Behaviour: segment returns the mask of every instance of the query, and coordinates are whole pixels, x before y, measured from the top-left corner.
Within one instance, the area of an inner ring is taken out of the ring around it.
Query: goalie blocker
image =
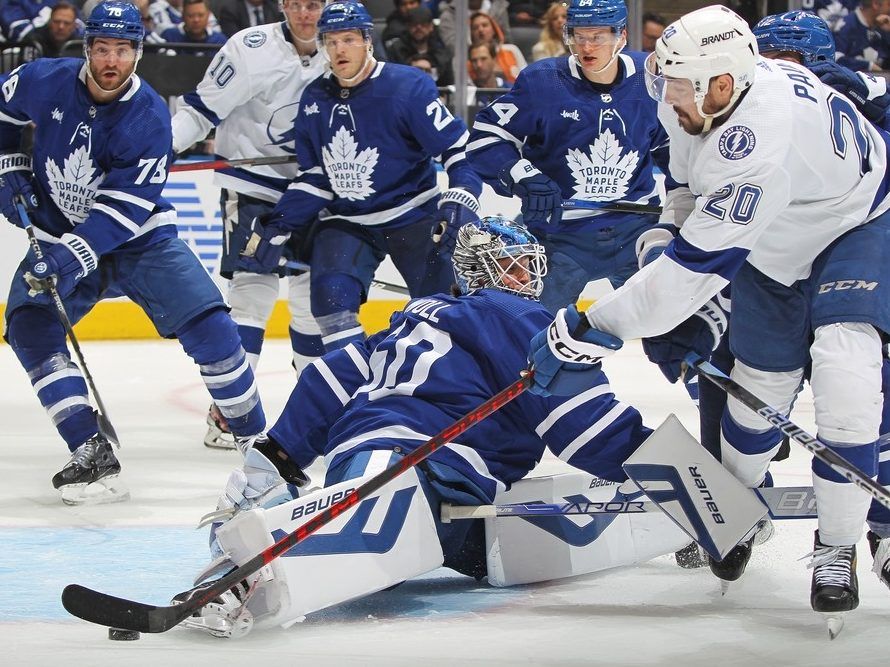
[[[649,490],[649,496],[667,513],[484,519],[484,550],[475,554],[493,586],[507,586],[558,579],[642,562],[680,549],[693,537],[713,554],[725,554],[766,514],[766,507],[717,463],[672,416],[629,458],[626,468],[634,481],[618,484],[581,472],[522,480],[497,498],[497,502],[591,502],[642,498],[635,485]],[[438,520],[439,508],[430,508],[427,479],[413,468],[266,566],[242,595],[226,608],[214,604],[183,623],[222,636],[242,634],[250,627],[290,626],[311,612],[370,594],[440,567],[445,562],[440,538],[449,530]],[[371,453],[364,475],[319,490],[276,507],[243,512],[219,528],[215,536],[228,561],[240,565],[353,490],[389,462],[389,451]],[[198,577],[220,570],[217,562]]]

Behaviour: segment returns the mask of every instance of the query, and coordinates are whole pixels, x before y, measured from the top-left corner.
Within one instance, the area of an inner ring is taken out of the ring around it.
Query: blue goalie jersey
[[[460,298],[441,295],[413,300],[391,319],[390,327],[362,342],[324,355],[304,370],[278,423],[269,431],[298,465],[305,466],[318,456],[324,456],[329,467],[362,450],[389,449],[413,450],[519,378],[519,374],[527,365],[526,354],[532,336],[549,324],[553,317],[537,302],[488,288]],[[620,463],[650,434],[636,409],[616,400],[603,373],[596,384],[578,396],[542,398],[526,392],[429,457],[462,473],[488,500],[528,473],[540,459],[546,447],[568,463],[599,476],[617,481],[625,479]]]
[[[560,186],[564,198],[600,202],[659,203],[653,168],[656,163],[667,173],[667,136],[657,117],[657,106],[645,89],[643,64],[647,53],[626,52],[619,55],[619,80],[612,85],[600,86],[586,79],[573,56],[546,59],[533,63],[522,71],[512,89],[476,115],[467,149],[472,167],[500,194],[511,196],[497,176],[524,157]],[[589,210],[565,211],[561,224],[576,229],[579,222],[596,220],[597,225],[603,225],[610,215]],[[549,223],[543,231],[559,232]]]
[[[310,223],[321,210],[320,220],[337,218],[364,225],[396,227],[415,222],[434,211],[438,191],[433,158],[440,156],[448,173],[451,187],[464,186],[476,196],[480,195],[481,183],[467,163],[464,149],[468,134],[464,121],[453,116],[440,100],[434,83],[428,75],[413,67],[379,62],[366,80],[351,88],[341,88],[331,74],[322,75],[306,87],[295,123],[295,143],[300,172],[276,208],[285,226],[296,228]]]
[[[170,114],[162,99],[138,77],[134,76],[130,87],[118,100],[104,105],[93,102],[85,85],[86,65],[82,59],[38,59],[0,78],[0,152],[18,152],[23,127],[32,121],[36,126],[32,163],[35,193],[40,205],[30,214],[40,240],[52,242],[70,231],[85,240],[96,257],[120,247],[133,250],[176,235],[175,214],[171,205],[161,196],[172,157],[172,136]]]

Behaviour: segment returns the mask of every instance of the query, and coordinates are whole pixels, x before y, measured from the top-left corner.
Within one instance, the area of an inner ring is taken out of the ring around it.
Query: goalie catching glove
[[[573,395],[593,385],[601,372],[600,360],[621,348],[624,342],[613,335],[582,325],[582,316],[573,304],[560,310],[549,327],[535,335],[531,342],[531,360],[535,371],[533,384],[529,391],[542,396],[559,395]]]

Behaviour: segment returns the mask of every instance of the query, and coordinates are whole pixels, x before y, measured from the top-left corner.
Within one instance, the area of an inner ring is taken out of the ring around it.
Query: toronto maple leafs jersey
[[[99,105],[92,100],[86,86],[86,65],[82,59],[39,59],[0,77],[0,152],[17,152],[23,127],[32,122],[36,125],[32,161],[34,189],[40,204],[31,214],[38,238],[49,243],[72,231],[86,242],[94,259],[118,247],[139,248],[176,235],[175,211],[161,195],[172,156],[172,137],[169,111],[160,96],[135,75],[128,90],[116,101]]]
[[[684,133],[672,108],[661,104],[659,112],[671,138],[670,169],[677,180],[686,181],[695,199],[694,208],[663,256],[645,267],[621,288],[597,301],[588,312],[592,326],[625,339],[653,335],[670,330],[723,287],[746,261],[774,281],[788,286],[810,275],[814,259],[838,237],[889,209],[886,143],[890,136],[869,123],[846,97],[823,85],[815,75],[793,62],[760,59],[753,84],[724,123],[701,136]]]
[[[196,90],[179,99],[180,105],[173,119],[174,149],[179,153],[202,139],[216,126],[215,151],[223,159],[238,159],[294,153],[294,121],[304,87],[324,71],[324,58],[319,52],[305,59],[298,54],[285,22],[257,26],[241,30],[228,40],[216,55]],[[297,172],[296,163],[224,169],[216,172],[215,182],[218,186],[266,201],[276,203]]]
[[[527,364],[526,354],[532,336],[553,319],[540,303],[488,288],[460,298],[440,295],[412,300],[403,311],[393,315],[389,328],[364,341],[324,355],[303,371],[281,417],[270,432],[298,465],[306,466],[318,456],[324,456],[329,467],[363,450],[399,448],[409,452],[514,382]],[[528,473],[540,460],[546,446],[564,461],[599,476],[618,481],[625,479],[620,463],[650,434],[636,409],[616,400],[603,373],[596,384],[578,396],[544,398],[525,392],[432,455],[431,459],[450,466],[469,478],[489,499]]]
[[[598,86],[585,78],[574,56],[543,59],[523,69],[512,89],[477,114],[467,147],[471,163],[481,177],[501,194],[511,196],[497,177],[523,157],[560,185],[564,198],[600,202],[620,201],[658,204],[658,197],[653,172],[656,158],[664,169],[667,165],[667,136],[657,117],[657,107],[645,89],[643,64],[646,53],[626,52],[619,55],[619,81],[609,86]],[[600,225],[617,215],[579,209],[564,212],[561,224],[576,229],[580,220]],[[557,231],[549,222],[542,231]]]
[[[464,122],[451,114],[441,101],[433,80],[417,68],[391,63],[377,62],[367,79],[353,88],[342,88],[330,72],[311,82],[304,91],[295,125],[295,139],[299,173],[275,209],[282,227],[295,229],[308,224],[318,216],[321,221],[337,218],[364,225],[394,227],[415,222],[434,210],[438,192],[433,158],[440,156],[448,175],[450,187],[464,187],[478,197],[481,192],[481,181],[467,162],[465,152],[467,132]]]

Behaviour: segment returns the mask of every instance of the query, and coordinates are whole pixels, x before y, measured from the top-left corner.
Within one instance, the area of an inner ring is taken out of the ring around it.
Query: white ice
[[[757,665],[888,665],[890,644],[890,593],[870,570],[872,560],[865,539],[859,545],[860,608],[848,616],[845,631],[833,643],[808,601],[810,578],[801,557],[812,549],[813,520],[779,522],[774,540],[756,550],[745,576],[722,598],[717,580],[706,570],[681,570],[668,555],[646,564],[543,585],[498,590],[442,570],[393,590],[313,615],[288,630],[255,632],[241,640],[218,640],[178,629],[129,642],[109,642],[105,629],[66,615],[58,599],[65,583],[79,583],[125,597],[164,605],[205,561],[205,534],[191,529],[200,515],[214,508],[218,492],[238,457],[234,452],[210,451],[202,445],[207,397],[192,364],[175,343],[166,342],[83,343],[86,359],[123,443],[120,456],[132,497],[128,503],[78,508],[63,506],[49,480],[69,457],[8,346],[0,346],[0,376],[4,386],[0,412],[0,661],[7,665],[161,665],[165,667],[211,665],[517,665]],[[667,384],[634,343],[607,361],[606,368],[620,397],[638,406],[651,427],[673,411],[696,433],[695,411],[680,388]],[[290,391],[292,380],[285,341],[269,341],[258,376],[270,419],[274,419]],[[777,485],[809,484],[809,456],[796,445],[790,460],[773,465]],[[812,429],[812,403],[807,395],[796,405],[794,418]],[[538,471],[555,472],[563,464],[548,458]]]

